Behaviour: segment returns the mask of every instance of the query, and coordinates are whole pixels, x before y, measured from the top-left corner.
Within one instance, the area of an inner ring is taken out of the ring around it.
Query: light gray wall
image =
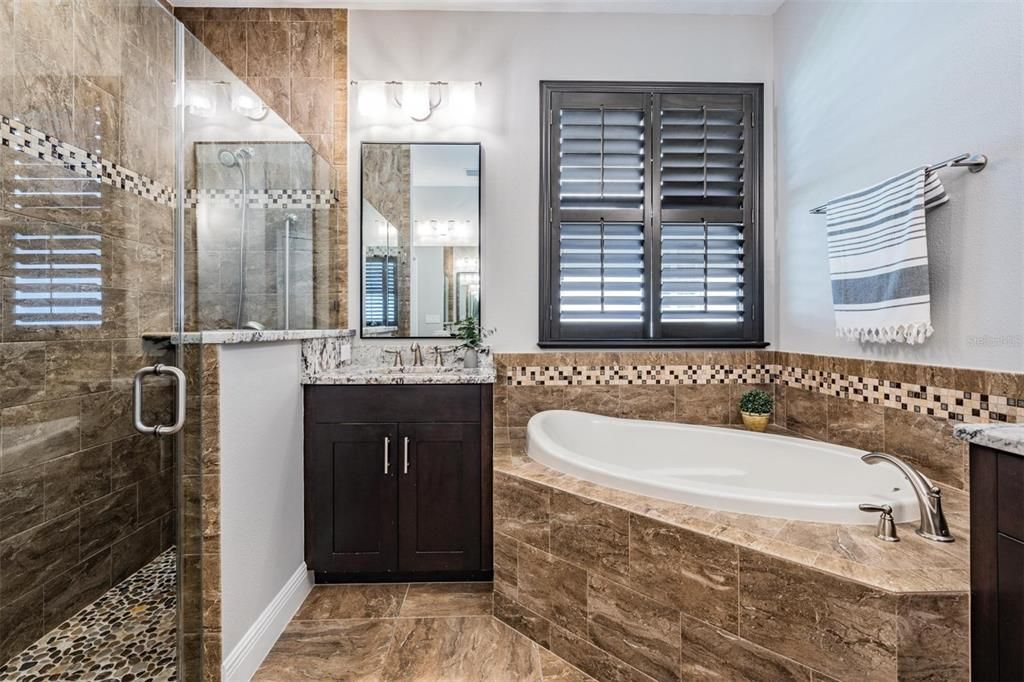
[[[498,327],[491,344],[499,351],[528,351],[536,348],[538,313],[539,82],[544,79],[766,82],[766,169],[772,169],[771,18],[682,15],[350,11],[349,18],[349,74],[356,80],[480,80],[478,110],[471,126],[455,122],[442,107],[427,123],[414,124],[393,107],[382,120],[368,121],[358,113],[358,85],[350,98],[350,148],[358,150],[361,141],[478,141],[483,144],[482,252],[483,316],[486,327]],[[766,244],[771,244],[774,186],[771,172],[765,175]],[[358,192],[359,154],[354,150],[350,155],[349,187]],[[359,272],[358,239],[350,239],[349,272]],[[358,197],[349,200],[351,234],[358,234]],[[352,286],[348,319],[358,320],[358,287]],[[770,310],[766,334],[772,340],[774,311]],[[770,282],[774,277],[770,254],[765,275]]]
[[[782,350],[1020,371],[1024,366],[1024,229],[1021,218],[1024,199],[1024,105],[1022,101],[1024,2],[808,2],[789,0],[774,16],[777,187],[778,339]],[[942,160],[961,152],[987,153],[990,166],[978,176],[959,169],[940,173],[951,201],[928,216],[934,335],[922,346],[862,345],[834,337],[823,216],[808,215],[808,210],[839,194],[858,189],[915,166]]]
[[[222,625],[224,655],[230,652],[304,561],[303,521],[303,454],[302,389],[300,382],[300,342],[277,343],[226,345],[221,348],[220,363]]]

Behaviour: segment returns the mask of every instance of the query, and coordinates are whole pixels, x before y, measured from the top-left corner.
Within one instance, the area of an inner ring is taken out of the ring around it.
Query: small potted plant
[[[765,431],[774,407],[774,400],[772,396],[763,390],[755,389],[743,394],[740,398],[739,405],[744,424],[747,429],[758,432]]]
[[[465,349],[463,363],[465,368],[475,368],[479,366],[479,353],[486,353],[487,349],[483,344],[483,340],[492,334],[495,330],[483,328],[475,317],[467,317],[457,322],[453,327],[452,336],[460,341],[459,347]]]

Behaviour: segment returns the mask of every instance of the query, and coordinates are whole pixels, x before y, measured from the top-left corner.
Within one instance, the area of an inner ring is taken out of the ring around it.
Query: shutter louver
[[[103,322],[102,261],[102,236],[82,233],[78,234],[15,234],[13,253],[14,261],[13,322],[16,327],[65,327],[98,326]]]
[[[564,109],[560,111],[559,201],[562,211],[574,209],[642,209],[644,199],[644,115],[642,110],[597,109]]]
[[[562,323],[607,323],[639,325],[643,323],[644,255],[644,233],[642,224],[598,223],[562,223],[559,232],[560,295],[559,318]]]
[[[744,176],[745,118],[741,100],[733,107],[722,105],[713,106],[705,105],[677,108],[666,108],[661,111],[660,144],[661,188],[660,196],[662,209],[718,207],[742,209],[744,198]]]
[[[744,246],[743,224],[684,223],[680,224],[663,224],[661,234],[661,323],[738,323],[743,321]]]

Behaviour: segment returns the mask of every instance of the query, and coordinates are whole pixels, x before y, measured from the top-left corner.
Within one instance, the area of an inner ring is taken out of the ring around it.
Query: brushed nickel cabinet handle
[[[404,437],[404,462],[403,473],[407,474],[409,470],[409,447],[410,441],[409,437]]]
[[[390,437],[386,436],[384,439],[384,474],[388,476],[390,467],[389,462]]]

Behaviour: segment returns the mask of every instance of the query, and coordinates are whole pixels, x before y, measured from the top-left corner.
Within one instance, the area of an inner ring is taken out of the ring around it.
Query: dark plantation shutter
[[[646,250],[645,220],[647,143],[645,102],[642,95],[608,96],[604,94],[576,93],[560,97],[553,115],[555,153],[552,161],[553,179],[552,233],[557,256],[552,277],[557,283],[557,299],[551,303],[551,317],[563,335],[576,338],[642,337],[645,326]]]
[[[760,86],[695,84],[679,85],[580,84],[551,84],[547,98],[544,272],[542,286],[542,344],[568,345],[573,342],[639,345],[651,342],[676,345],[759,343],[763,332],[757,309],[760,302],[759,243],[755,227],[761,142],[753,113],[760,100]]]
[[[659,178],[657,205],[659,245],[657,256],[658,325],[662,338],[745,338],[751,315],[750,274],[753,270],[754,243],[747,238],[753,229],[749,205],[752,174],[752,96],[745,94],[690,94],[664,93],[655,96],[655,171]]]
[[[364,303],[366,326],[393,326],[397,324],[395,305],[396,291],[396,259],[377,256],[368,258],[365,262],[364,279],[365,284]]]

